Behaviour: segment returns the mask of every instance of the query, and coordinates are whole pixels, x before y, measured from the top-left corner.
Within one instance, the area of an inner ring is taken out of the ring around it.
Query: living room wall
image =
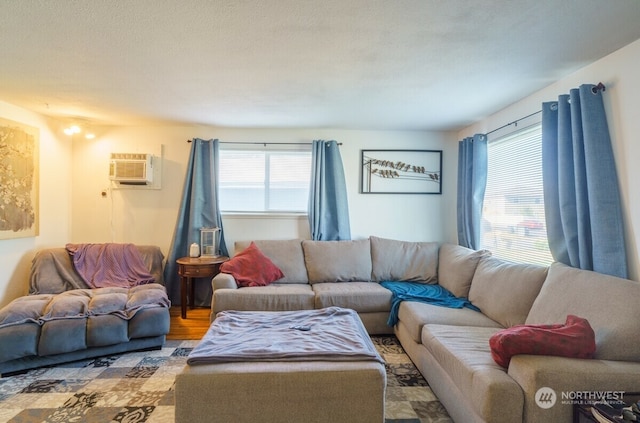
[[[59,123],[13,105],[0,101],[0,117],[34,127],[39,128],[39,193],[39,236],[0,240],[0,307],[17,297],[28,293],[28,280],[32,256],[38,249],[63,245],[69,241],[71,233],[70,211],[71,203],[71,186],[72,174],[71,170],[72,144],[68,137],[61,137],[57,135],[60,131]]]
[[[584,83],[605,83],[606,89],[603,95],[617,167],[618,179],[622,197],[623,215],[625,227],[629,275],[631,279],[640,280],[640,260],[639,256],[640,236],[640,191],[637,186],[640,179],[640,145],[639,141],[640,127],[640,82],[637,75],[640,64],[640,39],[567,77],[525,98],[505,109],[459,132],[458,138],[486,132],[541,109],[542,102],[557,100],[559,94],[568,93],[568,90]]]
[[[309,142],[315,139],[335,139],[343,143],[341,150],[346,173],[353,238],[363,238],[370,235],[407,240],[455,241],[455,221],[449,218],[455,209],[455,187],[457,151],[454,134],[414,131],[366,131],[315,129],[247,129],[221,128],[189,125],[122,127],[91,127],[98,136],[92,141],[78,136],[70,137],[63,134],[63,123],[10,104],[0,101],[0,116],[39,128],[40,135],[40,231],[38,236],[0,241],[0,307],[28,292],[28,279],[31,261],[36,251],[43,248],[64,246],[67,242],[127,242],[158,245],[167,254],[176,221],[190,148],[187,140],[195,137],[220,139],[227,142]],[[443,195],[363,195],[358,192],[360,151],[364,149],[428,149],[443,150]],[[108,159],[111,152],[131,152],[150,153],[162,157],[161,189],[119,189],[108,181]],[[310,237],[306,217],[295,216],[257,217],[226,217],[224,221],[227,244],[231,249],[235,240]]]
[[[88,141],[77,137],[73,142],[73,173],[72,242],[133,242],[159,245],[166,254],[171,242],[181,196],[190,149],[189,139],[196,137],[206,139],[217,138],[225,142],[310,142],[314,139],[334,139],[342,143],[341,151],[346,177],[353,238],[365,238],[371,235],[406,240],[455,241],[455,221],[449,218],[455,209],[455,189],[457,150],[454,134],[412,131],[374,131],[311,129],[243,129],[177,125],[173,126],[153,126],[102,128],[96,140]],[[443,195],[405,195],[359,194],[360,149],[428,149],[443,150]],[[310,238],[306,217],[294,216],[259,217],[243,216],[222,216],[227,245],[231,250],[235,240],[291,238]],[[111,152],[152,153],[162,157],[161,189],[123,189],[112,186],[108,178],[108,159]]]
[[[370,235],[409,240],[456,241],[455,207],[457,140],[479,132],[486,132],[540,109],[541,102],[554,100],[557,95],[581,84],[603,82],[606,86],[605,99],[622,195],[630,278],[640,280],[638,249],[640,244],[640,191],[635,187],[640,175],[640,146],[637,141],[640,130],[640,107],[636,100],[640,95],[640,85],[636,76],[640,61],[640,44],[639,40],[455,134],[426,132],[329,130],[325,129],[242,129],[193,126],[160,126],[95,128],[99,137],[91,141],[62,135],[62,124],[0,100],[0,117],[40,128],[40,236],[0,241],[0,306],[27,292],[30,261],[39,248],[62,246],[68,242],[128,242],[157,244],[166,252],[171,241],[190,147],[186,140],[195,137],[220,139],[224,141],[307,142],[316,139],[335,139],[343,143],[341,149],[346,172],[353,238],[362,238]],[[358,193],[359,171],[359,151],[366,149],[444,149],[443,195],[364,195]],[[162,155],[162,190],[111,190],[107,175],[110,152],[147,152]],[[274,219],[233,218],[225,217],[224,221],[228,246],[241,239],[308,237],[306,219],[286,217]]]

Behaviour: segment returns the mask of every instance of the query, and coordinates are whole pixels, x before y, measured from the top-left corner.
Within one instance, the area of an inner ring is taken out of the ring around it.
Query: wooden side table
[[[191,309],[194,305],[195,284],[193,280],[199,278],[212,278],[219,273],[219,266],[230,258],[225,256],[211,257],[183,257],[176,260],[178,267],[178,274],[180,278],[181,292],[181,318],[187,319],[187,298]]]

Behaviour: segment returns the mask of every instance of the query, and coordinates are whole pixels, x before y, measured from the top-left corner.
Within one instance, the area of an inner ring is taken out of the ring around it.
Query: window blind
[[[311,166],[311,151],[288,151],[277,149],[272,151],[256,150],[232,150],[220,149],[219,176],[219,198],[221,212],[307,212]]]
[[[538,124],[488,142],[488,167],[487,184],[484,201],[481,237],[481,247],[491,250],[494,256],[511,261],[547,265],[553,261],[547,243],[542,178],[542,152],[541,125]]]

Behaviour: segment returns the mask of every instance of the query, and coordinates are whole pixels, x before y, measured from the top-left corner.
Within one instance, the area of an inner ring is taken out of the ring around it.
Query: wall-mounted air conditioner
[[[123,185],[150,185],[153,181],[153,155],[149,154],[133,153],[111,153],[109,169],[109,179]]]

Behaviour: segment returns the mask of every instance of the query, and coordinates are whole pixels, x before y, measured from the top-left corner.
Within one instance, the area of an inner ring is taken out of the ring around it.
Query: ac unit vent
[[[147,185],[153,183],[153,157],[151,154],[129,153],[112,153],[111,156],[109,170],[109,176],[110,180],[115,181],[121,184],[138,185]]]

